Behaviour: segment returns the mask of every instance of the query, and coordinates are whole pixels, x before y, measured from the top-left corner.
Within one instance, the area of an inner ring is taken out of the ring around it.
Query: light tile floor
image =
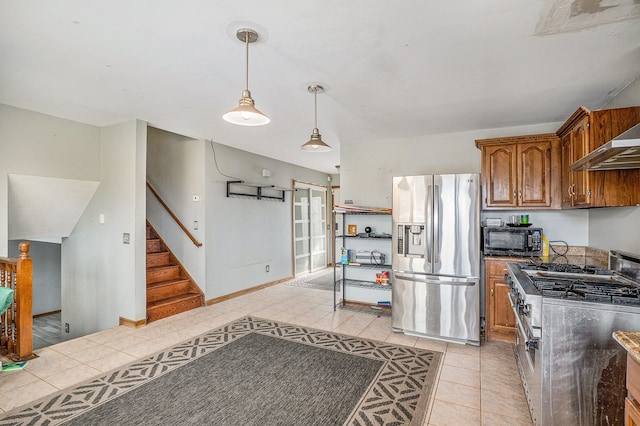
[[[531,425],[523,389],[519,378],[511,345],[493,342],[483,343],[479,348],[400,334],[391,332],[390,317],[348,310],[333,311],[333,293],[329,291],[288,285],[284,283],[207,307],[194,310],[135,329],[122,326],[50,346],[36,351],[39,357],[31,361],[24,370],[0,373],[0,413],[22,405],[193,337],[247,315],[270,319],[382,341],[440,351],[446,354],[439,374],[435,396],[430,407],[425,425],[439,426],[454,425]]]

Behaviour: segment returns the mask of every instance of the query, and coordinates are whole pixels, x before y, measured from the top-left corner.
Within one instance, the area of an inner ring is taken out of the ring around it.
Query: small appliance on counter
[[[539,257],[542,253],[542,240],[543,228],[517,227],[508,226],[504,227],[491,227],[487,226],[482,228],[483,234],[482,240],[483,244],[482,250],[485,255],[492,255],[534,257]],[[530,226],[531,224],[525,225]]]
[[[483,226],[503,226],[503,222],[501,218],[486,218],[483,222]]]

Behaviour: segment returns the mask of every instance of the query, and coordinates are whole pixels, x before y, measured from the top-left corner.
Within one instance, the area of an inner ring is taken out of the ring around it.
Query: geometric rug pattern
[[[0,416],[0,425],[53,425],[63,423],[123,394],[224,346],[241,337],[251,333],[257,333],[280,338],[290,341],[382,361],[383,365],[378,374],[361,397],[345,425],[422,425],[429,401],[434,391],[435,380],[442,360],[443,353],[433,351],[396,345],[254,317],[244,317],[175,346],[107,373],[97,378],[40,399],[24,407],[17,408]]]

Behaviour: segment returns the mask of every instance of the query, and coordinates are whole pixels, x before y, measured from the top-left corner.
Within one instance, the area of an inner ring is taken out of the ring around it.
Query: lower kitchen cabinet
[[[627,356],[627,375],[626,379],[628,394],[625,403],[625,426],[640,426],[640,364],[630,355]]]
[[[507,272],[507,262],[503,260],[496,260],[485,257],[485,336],[486,340],[495,340],[513,343],[515,340],[516,328],[515,316],[508,297],[509,291],[509,286],[504,277]]]

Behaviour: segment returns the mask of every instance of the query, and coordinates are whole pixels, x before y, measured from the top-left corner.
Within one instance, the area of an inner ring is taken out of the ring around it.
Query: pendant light
[[[323,92],[324,88],[320,85],[308,85],[308,91],[314,94],[314,128],[312,132],[310,140],[301,146],[301,150],[311,152],[326,152],[332,149],[330,146],[323,142],[319,133],[317,126],[317,94]]]
[[[271,121],[267,116],[254,107],[255,103],[248,88],[248,56],[249,44],[258,41],[258,35],[256,31],[246,28],[242,28],[238,30],[236,35],[239,40],[245,43],[246,51],[245,84],[245,88],[242,93],[242,96],[239,102],[239,106],[223,115],[224,120],[233,124],[248,126],[258,126],[267,124]]]

